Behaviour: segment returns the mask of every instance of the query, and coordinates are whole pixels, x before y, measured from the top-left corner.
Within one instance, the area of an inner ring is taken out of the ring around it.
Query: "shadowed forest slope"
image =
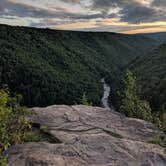
[[[147,99],[150,103],[153,109],[153,110],[164,111],[166,108],[166,62],[166,44],[162,44],[160,47],[147,54],[146,56],[137,58],[131,65],[131,69],[134,71],[137,77],[138,82],[141,87],[142,96]]]
[[[28,106],[42,106],[54,104],[74,104],[79,103],[83,93],[86,93],[87,98],[95,105],[100,105],[100,99],[102,95],[102,86],[100,80],[102,76],[107,76],[114,80],[118,77],[118,74],[127,64],[138,56],[142,55],[146,52],[150,51],[158,45],[156,41],[142,36],[132,35],[127,35],[112,33],[82,32],[64,31],[60,31],[45,29],[40,29],[20,27],[15,27],[4,25],[0,25],[0,84],[3,88],[7,84],[12,93],[16,92],[22,94],[24,98],[24,104]]]

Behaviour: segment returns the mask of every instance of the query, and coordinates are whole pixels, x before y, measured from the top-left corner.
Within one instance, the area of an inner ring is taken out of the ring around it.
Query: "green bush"
[[[153,122],[161,129],[166,133],[166,115],[165,111],[161,111],[157,113],[154,113],[153,116]]]
[[[26,133],[26,136],[24,141],[27,142],[47,142],[56,144],[57,143],[62,143],[59,139],[55,137],[51,134],[48,132],[48,127],[46,126],[40,126],[39,128],[37,127],[33,127],[32,130]]]
[[[148,143],[157,144],[164,147],[166,146],[166,137],[164,136],[157,136],[148,140]]]
[[[140,99],[137,93],[137,89],[136,78],[132,72],[128,70],[122,81],[123,86],[121,94],[121,101],[120,112],[122,112],[128,116],[131,117],[138,118],[151,121],[152,119],[151,110],[150,106],[148,102]]]
[[[140,93],[141,98],[146,99],[150,104],[153,114],[153,123],[154,123],[160,128],[164,131],[166,132],[166,44],[163,43],[156,49],[143,56],[141,56],[134,60],[130,65],[130,69],[134,72],[137,77],[137,81],[139,85],[140,90],[139,95]]]
[[[83,95],[80,101],[80,103],[84,105],[91,106],[92,104],[92,103],[88,101],[88,99],[85,92],[84,94],[83,92]]]
[[[42,125],[41,124],[40,129],[41,131],[46,133],[47,131],[48,133],[48,126]]]
[[[164,111],[160,114],[161,128],[166,134],[166,111]]]
[[[154,137],[156,138],[152,138],[147,141],[150,143],[155,144],[159,144],[160,146],[161,141],[162,141],[160,137]]]
[[[38,131],[30,131],[26,133],[26,136],[24,141],[27,142],[37,142],[42,141],[42,137]]]
[[[25,138],[25,133],[31,129],[31,125],[30,124],[26,118],[26,116],[28,113],[26,108],[19,105],[19,103],[21,98],[18,94],[16,97],[10,97],[10,95],[8,91],[6,90],[0,90],[0,155],[1,155],[3,151],[10,147],[11,145],[18,144],[23,142]],[[6,159],[1,159],[1,163],[2,162]]]
[[[0,155],[0,166],[7,166],[7,158],[5,157],[1,157]]]

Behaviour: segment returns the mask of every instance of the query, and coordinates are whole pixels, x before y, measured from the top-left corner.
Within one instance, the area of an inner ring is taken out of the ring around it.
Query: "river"
[[[106,82],[104,78],[102,78],[101,81],[103,84],[103,90],[104,88],[103,96],[101,100],[102,105],[104,108],[111,109],[111,107],[109,105],[109,99],[110,91],[110,87]]]

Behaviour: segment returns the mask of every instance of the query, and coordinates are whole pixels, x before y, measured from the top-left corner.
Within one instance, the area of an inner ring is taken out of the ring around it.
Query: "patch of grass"
[[[42,142],[57,143],[62,143],[61,141],[52,135],[48,132],[48,127],[44,125],[36,125],[36,124],[33,126],[31,131],[26,133],[25,140],[25,142]]]
[[[40,131],[47,133],[46,132],[48,133],[48,126],[42,125],[40,127]]]
[[[118,138],[122,139],[124,137],[119,134],[114,132],[113,132],[109,130],[104,129],[104,133],[105,132],[110,135],[116,138]]]
[[[148,140],[148,143],[156,144],[160,144],[161,142],[161,138],[159,137],[154,137],[156,138],[152,138]]]
[[[154,137],[150,139],[147,141],[148,143],[157,144],[161,146],[166,147],[166,137],[164,136],[158,136]]]
[[[0,156],[0,166],[7,166],[7,158],[2,156]]]

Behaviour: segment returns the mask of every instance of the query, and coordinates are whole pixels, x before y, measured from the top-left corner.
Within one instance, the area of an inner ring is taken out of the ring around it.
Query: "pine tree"
[[[123,87],[123,91],[121,95],[121,101],[120,112],[122,112],[128,116],[131,117],[138,118],[146,120],[151,120],[152,118],[151,113],[151,109],[149,103],[147,101],[141,100],[140,99],[137,93],[137,89],[136,78],[132,72],[128,70],[127,71],[122,81]]]
[[[80,103],[84,105],[91,106],[93,104],[89,102],[85,92],[84,92],[82,97],[80,101]]]

